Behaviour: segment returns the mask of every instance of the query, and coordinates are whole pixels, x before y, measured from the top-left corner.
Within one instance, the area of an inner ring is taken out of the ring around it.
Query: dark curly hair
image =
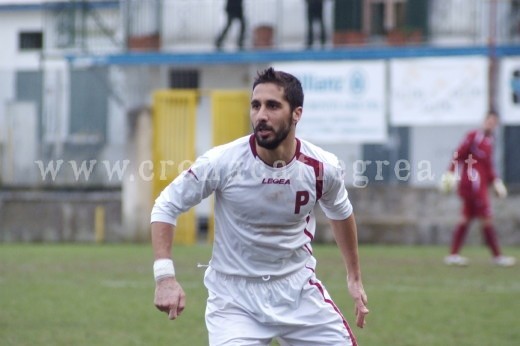
[[[288,102],[290,106],[292,111],[298,107],[302,107],[304,99],[303,89],[301,84],[299,80],[294,76],[288,73],[281,71],[277,71],[272,67],[268,67],[266,70],[258,72],[257,76],[253,84],[253,91],[257,85],[264,83],[273,83],[283,88],[284,92],[284,97]]]

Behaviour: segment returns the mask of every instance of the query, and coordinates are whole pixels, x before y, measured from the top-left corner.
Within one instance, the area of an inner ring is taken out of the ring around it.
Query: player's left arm
[[[336,242],[341,252],[347,273],[347,281],[349,292],[355,301],[356,309],[357,326],[362,328],[365,324],[365,317],[368,313],[367,302],[367,296],[364,290],[362,282],[358,250],[357,228],[352,206],[349,200],[347,191],[345,187],[343,171],[340,164],[331,160],[332,164],[324,166],[324,192],[319,202],[325,214],[330,221]]]
[[[487,158],[486,163],[487,174],[489,178],[489,184],[492,185],[494,191],[499,198],[503,198],[507,197],[508,193],[507,189],[501,178],[498,175],[495,170],[492,149],[491,149],[488,154]]]
[[[357,228],[353,212],[349,217],[343,220],[330,220],[336,242],[341,252],[347,272],[347,281],[349,292],[355,301],[356,323],[358,327],[363,328],[365,324],[365,317],[369,311],[367,307],[367,296],[364,290],[362,282],[358,250]]]

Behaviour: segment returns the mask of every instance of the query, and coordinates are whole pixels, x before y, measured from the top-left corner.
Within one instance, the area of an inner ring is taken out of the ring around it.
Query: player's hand
[[[358,327],[363,328],[366,322],[365,317],[369,312],[367,305],[368,300],[361,281],[357,280],[351,280],[347,277],[347,282],[349,293],[353,297],[355,304],[356,323]]]
[[[181,286],[174,277],[168,277],[157,282],[156,285],[154,303],[157,308],[161,311],[167,313],[170,320],[173,320],[177,318],[185,308],[185,294]]]
[[[456,182],[456,176],[453,172],[449,171],[446,171],[441,177],[440,186],[439,184],[439,189],[441,192],[446,194],[451,192],[455,188]]]
[[[503,182],[500,178],[496,178],[493,182],[493,187],[496,194],[499,198],[506,198],[508,194],[507,190]]]

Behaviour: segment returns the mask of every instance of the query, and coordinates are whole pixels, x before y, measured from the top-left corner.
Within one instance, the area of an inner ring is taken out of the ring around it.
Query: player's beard
[[[289,118],[287,122],[282,124],[279,130],[275,131],[271,126],[269,126],[264,122],[259,123],[254,129],[254,132],[256,141],[260,147],[270,150],[276,149],[287,137],[291,130],[291,119]],[[266,130],[270,131],[274,133],[274,138],[263,138],[257,133],[262,130]]]

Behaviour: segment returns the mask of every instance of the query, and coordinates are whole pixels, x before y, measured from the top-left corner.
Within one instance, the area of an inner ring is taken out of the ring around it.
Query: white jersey
[[[196,160],[192,166],[176,178],[157,198],[151,216],[151,222],[164,222],[175,225],[178,216],[214,192],[215,196],[215,236],[210,266],[221,273],[250,277],[286,275],[304,267],[312,255],[311,243],[315,233],[314,206],[318,201],[328,219],[343,220],[351,216],[352,208],[344,183],[342,169],[336,156],[306,141],[297,139],[296,155],[291,162],[277,169],[264,163],[257,154],[254,135],[250,135],[210,150]]]

